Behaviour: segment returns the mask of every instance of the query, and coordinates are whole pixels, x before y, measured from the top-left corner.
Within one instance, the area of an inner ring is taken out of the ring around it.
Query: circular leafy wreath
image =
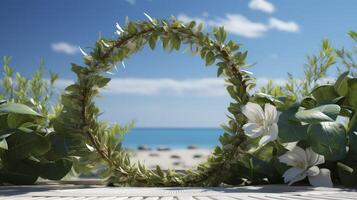
[[[227,184],[278,183],[284,181],[290,184],[307,178],[313,186],[332,186],[331,180],[337,180],[347,185],[351,184],[351,177],[355,177],[357,145],[357,135],[353,134],[356,117],[355,111],[357,99],[356,93],[357,79],[349,77],[347,73],[342,74],[334,85],[324,85],[314,89],[311,94],[300,102],[290,98],[277,98],[259,93],[251,95],[247,92],[255,85],[250,72],[244,70],[247,53],[240,51],[240,45],[231,40],[226,41],[227,34],[222,27],[213,29],[213,35],[202,33],[202,25],[194,22],[184,23],[173,18],[169,20],[159,20],[148,17],[148,21],[127,21],[124,29],[117,24],[118,39],[99,39],[89,55],[83,51],[85,67],[72,63],[72,70],[77,76],[77,81],[66,88],[61,98],[63,107],[62,111],[53,121],[54,130],[65,139],[65,151],[83,158],[82,162],[106,164],[102,173],[112,184],[136,186],[216,186],[223,183]],[[190,51],[201,56],[207,65],[217,65],[217,76],[224,76],[228,93],[233,99],[228,108],[230,114],[228,124],[223,126],[225,132],[220,138],[221,145],[216,147],[206,162],[198,165],[196,169],[182,172],[161,169],[151,170],[139,163],[131,165],[128,154],[121,146],[121,140],[116,133],[126,131],[125,127],[111,126],[98,120],[100,112],[94,101],[100,90],[107,85],[110,79],[104,75],[110,72],[117,64],[143,48],[147,43],[153,50],[159,41],[167,51],[179,50],[182,44],[189,47]],[[349,118],[348,128],[335,119],[340,115]],[[88,155],[88,148],[94,153]]]

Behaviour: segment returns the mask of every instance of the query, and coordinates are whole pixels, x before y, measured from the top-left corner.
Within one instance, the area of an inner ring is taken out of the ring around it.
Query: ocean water
[[[187,148],[188,145],[196,145],[200,148],[212,149],[219,144],[218,138],[224,131],[220,128],[133,128],[129,133],[124,136],[123,145],[125,148],[136,149],[140,145],[146,145],[152,148],[156,148],[162,146],[169,147],[173,149]]]

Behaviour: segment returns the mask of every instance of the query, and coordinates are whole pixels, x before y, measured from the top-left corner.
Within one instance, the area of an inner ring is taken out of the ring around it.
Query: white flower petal
[[[277,139],[278,135],[277,125],[275,124],[276,125],[271,127],[273,128],[270,128],[274,130],[270,131],[270,134],[265,135],[260,139],[259,144],[261,146],[262,146],[270,142],[271,141],[273,141]]]
[[[304,150],[298,146],[295,146],[292,150],[287,152],[281,156],[279,157],[279,161],[286,164],[290,166],[303,168],[307,168],[306,154]]]
[[[277,111],[275,107],[275,106],[272,105],[268,103],[266,103],[264,109],[264,113],[265,119],[268,123],[268,124],[276,122],[275,122],[278,116]]]
[[[242,108],[242,113],[247,117],[249,122],[251,122],[263,125],[262,123],[264,119],[264,114],[263,110],[259,104],[249,102],[244,106]]]
[[[320,173],[318,175],[314,176],[309,176],[308,178],[311,185],[317,187],[333,187],[333,184],[330,175],[330,171],[328,169],[322,168],[324,169],[320,169]]]
[[[246,135],[252,138],[255,138],[261,136],[263,133],[263,128],[254,123],[248,123],[244,125],[242,126],[244,127],[242,127]]]
[[[325,162],[324,157],[323,155],[320,155],[314,152],[311,148],[312,147],[310,147],[306,149],[307,162],[309,166],[313,166],[317,165],[322,164]]]
[[[304,173],[304,169],[302,169],[293,167],[289,169],[283,174],[284,180],[285,183],[289,183],[289,185],[293,184],[295,182],[302,180],[306,177],[306,173]]]
[[[307,159],[305,150],[298,146],[294,147],[296,148],[293,148],[291,152],[295,154],[300,161],[301,162],[303,162],[305,166],[306,165],[307,167]]]
[[[273,124],[269,127],[269,132],[266,134],[271,135],[272,135],[275,141],[276,138],[277,140],[278,134],[278,125],[275,123]]]
[[[284,146],[287,150],[291,150],[296,146],[298,142],[291,142],[289,143],[285,143]]]
[[[315,176],[319,174],[320,173],[320,169],[316,166],[313,166],[309,168],[306,173],[307,173],[307,176]]]

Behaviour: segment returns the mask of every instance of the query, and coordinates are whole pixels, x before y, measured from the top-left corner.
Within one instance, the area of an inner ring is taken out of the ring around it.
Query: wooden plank
[[[143,197],[129,197],[128,200],[143,200],[145,198]]]
[[[174,197],[161,197],[160,200],[176,200],[176,198]]]
[[[351,196],[347,195],[347,196],[343,194],[336,194],[332,195],[311,195],[311,197],[313,197],[323,199],[329,200],[340,199],[353,200],[357,200],[357,194],[354,194],[354,196]]]
[[[159,197],[149,197],[145,198],[145,200],[159,200],[161,198]]]
[[[217,200],[237,200],[237,198],[235,198],[227,196],[218,196],[214,195],[216,196],[210,196],[212,199]]]
[[[210,196],[195,196],[194,198],[197,200],[213,200],[215,199],[208,197]]]
[[[177,196],[176,198],[179,200],[197,200],[195,199],[191,196]]]

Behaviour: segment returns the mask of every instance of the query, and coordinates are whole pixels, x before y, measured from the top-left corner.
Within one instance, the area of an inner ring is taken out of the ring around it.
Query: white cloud
[[[147,96],[164,95],[185,95],[208,96],[228,96],[227,92],[225,88],[225,81],[220,78],[207,78],[187,79],[177,80],[179,79],[163,78],[150,79],[142,78],[113,78],[102,92],[109,95],[143,95]],[[279,85],[283,85],[286,83],[286,79],[276,78],[274,79],[266,77],[258,77],[256,80],[256,86],[252,92],[256,91],[260,88],[267,85],[269,80],[273,80],[275,84]],[[61,90],[68,86],[74,82],[73,80],[65,79],[60,79],[56,82],[55,87]],[[330,77],[323,82],[327,82],[331,80]]]
[[[211,27],[224,26],[229,33],[249,38],[255,38],[263,36],[268,30],[275,29],[280,31],[289,32],[296,32],[300,30],[298,24],[292,21],[285,21],[275,18],[270,18],[268,23],[255,22],[250,20],[244,16],[239,14],[228,14],[223,18],[217,18],[213,20],[199,17],[191,17],[184,14],[180,14],[176,17],[180,20],[184,22],[188,22],[193,20],[199,23],[203,23]]]
[[[59,42],[55,43],[52,43],[51,46],[52,50],[59,53],[64,53],[69,55],[73,55],[79,52],[79,51],[78,47],[66,42]]]
[[[241,15],[237,14],[228,14],[227,13],[226,18],[222,18],[214,21],[210,21],[209,20],[208,25],[213,26],[224,26],[227,31],[233,34],[239,35],[250,38],[254,38],[262,36],[268,29],[268,27],[262,23],[254,22]]]
[[[185,14],[179,14],[177,17],[177,19],[181,21],[186,22],[196,21],[196,23],[199,23],[208,24],[208,21],[207,23],[206,19],[198,17],[192,17],[188,16]]]
[[[132,5],[135,5],[136,4],[136,0],[124,0],[127,2]]]
[[[249,4],[249,8],[250,8],[254,10],[258,10],[269,13],[273,13],[275,10],[275,8],[273,4],[265,0],[251,0]]]
[[[146,95],[155,95],[166,94],[181,95],[188,94],[193,95],[216,96],[221,96],[226,94],[224,87],[224,80],[216,78],[187,79],[181,80],[165,78],[155,79],[129,78],[122,78],[124,79],[115,78],[110,81],[106,90],[105,91],[110,94],[123,94]]]
[[[66,88],[68,86],[74,83],[74,81],[69,79],[60,79],[56,80],[56,81],[54,85],[55,88],[62,90]]]
[[[210,78],[188,79],[179,80],[175,79],[167,78],[150,79],[140,78],[113,78],[102,92],[115,95],[161,95],[165,94],[172,95],[186,95],[213,96],[222,96],[226,95],[226,91],[224,85],[224,80],[217,78]],[[66,87],[73,83],[73,81],[68,79],[60,79],[56,82],[55,87],[62,90]]]
[[[220,18],[213,20],[207,20],[202,18],[196,17],[190,17],[184,14],[177,15],[179,20],[186,22],[194,20],[199,23],[203,23],[210,26],[224,26],[227,31],[233,34],[234,34],[250,38],[254,38],[262,36],[268,29],[268,28],[265,24],[251,21],[245,17],[241,15],[237,14],[226,14],[225,18]]]
[[[298,24],[292,21],[285,21],[272,17],[269,20],[269,27],[273,29],[276,29],[281,31],[292,32],[298,32],[299,30],[300,29]]]

